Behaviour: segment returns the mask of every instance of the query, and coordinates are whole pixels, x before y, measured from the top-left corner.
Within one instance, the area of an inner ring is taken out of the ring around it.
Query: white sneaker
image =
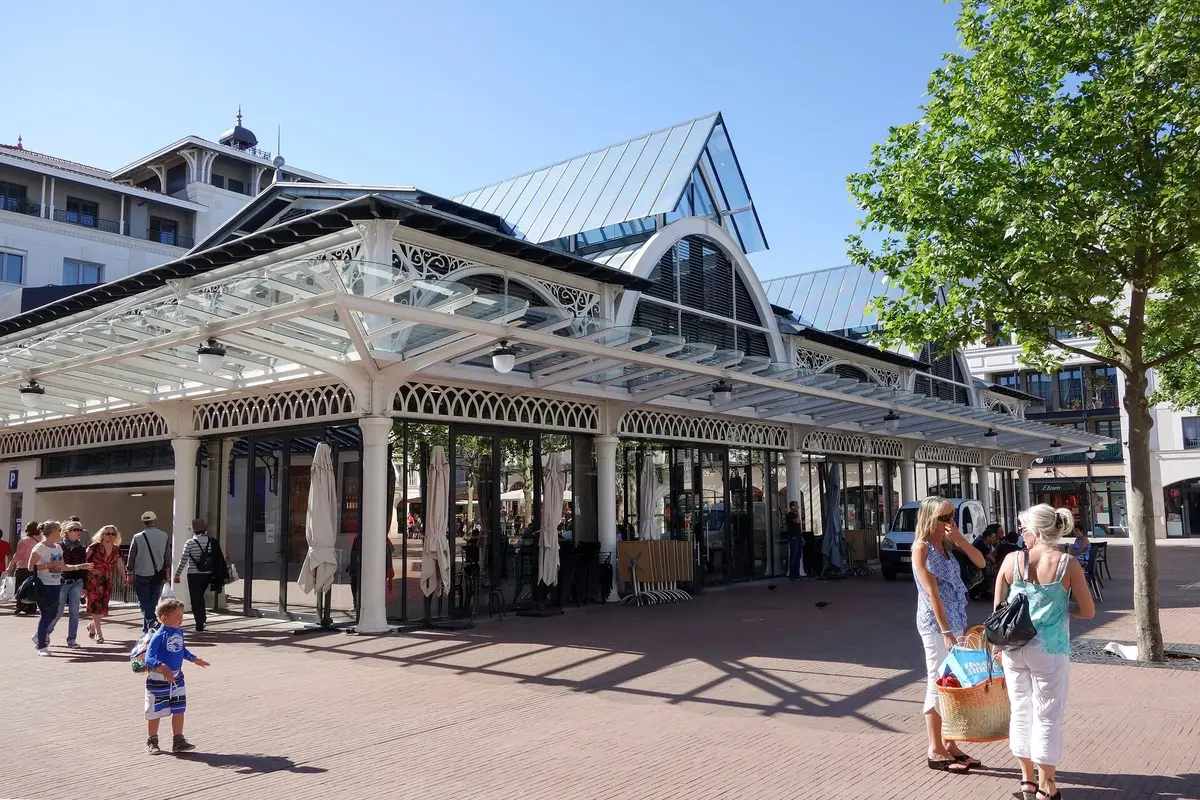
[[[41,648],[36,651],[38,656],[49,656],[51,655],[49,650],[45,648]]]

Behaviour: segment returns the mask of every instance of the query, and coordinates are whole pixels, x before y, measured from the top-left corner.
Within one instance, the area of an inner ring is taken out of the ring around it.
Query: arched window
[[[634,314],[633,324],[646,327],[657,333],[682,335],[689,340],[714,344],[721,348],[741,350],[748,355],[770,356],[770,349],[766,331],[756,329],[765,326],[751,293],[727,255],[711,241],[695,236],[688,236],[678,242],[664,254],[649,276],[654,286],[644,291]]]
[[[842,363],[833,367],[830,371],[842,378],[857,380],[861,382],[865,382],[876,383],[866,371],[859,367],[849,364]]]
[[[968,384],[968,378],[953,351],[939,356],[933,346],[928,344],[922,349],[919,360],[929,366],[927,375],[917,374],[914,383],[914,392],[964,405],[969,405],[969,394],[965,386],[955,384]]]

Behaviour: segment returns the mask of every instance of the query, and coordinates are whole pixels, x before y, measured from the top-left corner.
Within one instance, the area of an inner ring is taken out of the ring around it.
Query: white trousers
[[[1018,650],[1002,653],[1002,661],[1011,708],[1010,733],[1010,748],[1015,757],[1029,759],[1040,765],[1057,766],[1061,758],[1062,748],[1062,726],[1065,715],[1069,685],[1069,655],[1048,654],[1036,640]]]
[[[923,710],[925,714],[938,710],[938,694],[936,682],[941,676],[941,668],[949,654],[945,644],[944,637],[939,633],[932,633],[920,632],[925,654],[928,680],[925,700]],[[957,639],[963,634],[960,630],[954,634]]]

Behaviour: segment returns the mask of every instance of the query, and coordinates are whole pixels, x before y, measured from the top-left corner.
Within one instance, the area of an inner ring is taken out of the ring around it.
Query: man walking
[[[143,632],[148,631],[156,620],[156,607],[159,601],[170,560],[170,535],[154,526],[158,516],[152,511],[147,511],[140,516],[144,529],[133,536],[127,558],[127,576],[131,576],[143,618]]]

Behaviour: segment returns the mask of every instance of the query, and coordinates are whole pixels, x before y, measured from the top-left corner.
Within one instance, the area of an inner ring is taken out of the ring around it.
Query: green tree
[[[1116,367],[1122,376],[1129,427],[1130,534],[1134,544],[1134,593],[1140,657],[1162,660],[1149,453],[1152,418],[1148,382],[1151,369],[1173,375],[1200,400],[1194,355],[1200,348],[1200,1],[1188,0],[965,0],[957,24],[962,46],[932,74],[920,120],[891,128],[886,141],[875,147],[867,170],[848,179],[850,191],[865,213],[859,234],[848,238],[850,259],[886,275],[904,296],[879,302],[882,338],[890,342],[937,342],[947,348],[978,341],[987,322],[998,322],[1017,336],[1027,365],[1047,369],[1073,352]],[[1086,351],[1053,336],[1054,329],[1097,337],[1096,352]]]

